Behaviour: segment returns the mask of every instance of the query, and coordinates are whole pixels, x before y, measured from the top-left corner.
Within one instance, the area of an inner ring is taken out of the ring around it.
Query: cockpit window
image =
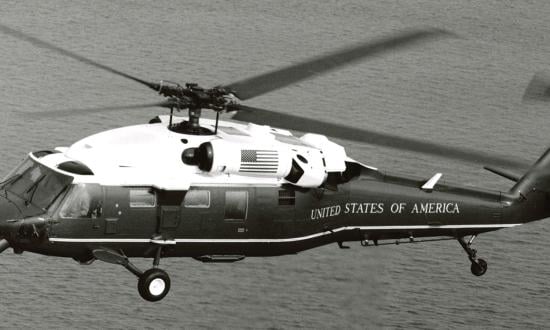
[[[29,157],[7,177],[3,182],[3,188],[23,199],[25,204],[32,204],[46,210],[72,181],[72,177],[58,173],[36,162]]]
[[[34,163],[30,158],[26,158],[24,161],[8,173],[8,175],[2,180],[1,185],[6,186],[11,183],[29,168],[32,167],[33,163]]]
[[[63,218],[96,218],[101,216],[102,209],[101,205],[102,197],[101,187],[96,184],[85,184],[81,183],[73,186],[67,195],[60,210],[59,215]]]

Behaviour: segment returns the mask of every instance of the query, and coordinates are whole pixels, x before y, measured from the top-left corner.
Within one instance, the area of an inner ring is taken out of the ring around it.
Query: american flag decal
[[[246,149],[241,151],[241,163],[240,167],[239,172],[251,172],[272,173],[276,173],[278,168],[278,151],[274,150],[254,150]]]

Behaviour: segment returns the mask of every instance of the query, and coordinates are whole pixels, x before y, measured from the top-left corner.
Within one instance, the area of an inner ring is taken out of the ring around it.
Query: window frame
[[[224,221],[227,222],[244,222],[246,221],[248,217],[249,197],[250,195],[248,190],[226,190],[224,196],[225,194],[224,207]],[[227,217],[228,197],[227,199],[229,193],[244,193],[245,199],[244,211],[243,218],[229,218]]]
[[[182,206],[185,208],[189,208],[193,209],[194,208],[201,209],[205,209],[210,208],[211,204],[211,192],[210,190],[202,189],[194,189],[192,190],[188,190],[184,196]],[[200,192],[206,192],[207,194],[208,201],[207,205],[202,204],[192,205],[186,205],[186,201],[188,196],[191,192],[191,194],[199,193]]]
[[[103,189],[101,185],[94,183],[80,183],[69,185],[61,194],[58,198],[51,206],[49,210],[53,211],[61,219],[96,219],[102,217],[102,207],[104,199]],[[89,206],[87,211],[87,215],[80,214],[76,216],[69,215],[66,213],[72,206],[71,204],[78,200],[79,195],[83,192],[75,192],[81,188],[89,197]],[[98,194],[94,194],[94,188],[96,193]]]
[[[133,209],[140,208],[154,208],[158,206],[157,196],[155,192],[152,188],[147,188],[131,187],[130,189],[129,187],[128,198],[128,202],[129,208]],[[133,190],[135,193],[136,191],[141,192],[145,191],[148,195],[152,195],[153,201],[153,205],[146,204],[144,203],[141,205],[133,205],[132,198],[132,194]]]

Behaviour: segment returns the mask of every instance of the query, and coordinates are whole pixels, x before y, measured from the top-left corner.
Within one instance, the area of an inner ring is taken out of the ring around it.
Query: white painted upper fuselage
[[[231,122],[220,121],[216,135],[193,135],[177,133],[168,129],[168,116],[160,116],[161,123],[148,124],[123,127],[102,132],[84,138],[69,147],[58,147],[56,152],[37,159],[42,164],[54,170],[74,177],[74,183],[98,183],[104,185],[137,186],[149,186],[164,190],[186,190],[193,185],[225,184],[248,185],[266,185],[277,186],[289,182],[283,177],[289,173],[290,164],[293,160],[299,163],[306,173],[296,185],[305,186],[319,186],[329,172],[341,172],[345,170],[345,161],[351,161],[346,155],[344,148],[330,141],[324,136],[313,134],[306,134],[300,138],[293,136],[290,131],[252,124],[247,125]],[[267,148],[277,150],[280,160],[279,168],[273,174],[242,172],[238,170],[239,163],[233,171],[229,158],[240,163],[244,154],[234,154],[252,149],[262,150]],[[196,148],[206,142],[210,142],[218,148],[214,153],[218,163],[229,162],[228,166],[219,166],[210,172],[202,171],[195,165],[187,165],[182,160],[182,152],[189,148]],[[58,168],[60,164],[69,161],[77,161],[87,166],[95,174],[91,175],[80,175],[63,171]],[[215,120],[201,119],[201,126],[214,131]],[[186,119],[174,117],[174,123]]]

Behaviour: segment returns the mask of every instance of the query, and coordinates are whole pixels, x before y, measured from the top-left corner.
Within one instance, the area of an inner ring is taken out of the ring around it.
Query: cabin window
[[[130,189],[130,207],[140,207],[144,208],[151,207],[156,207],[156,200],[155,195],[153,191],[149,189]]]
[[[225,196],[225,215],[224,219],[227,221],[244,221],[247,215],[248,199],[248,191],[226,191]]]
[[[68,193],[59,213],[62,218],[97,218],[101,216],[102,210],[102,194],[100,186],[95,184],[85,184],[81,183],[73,186],[69,193]]]
[[[184,207],[189,208],[210,208],[210,191],[206,190],[189,190],[186,194],[184,198]]]
[[[281,206],[291,206],[295,205],[295,191],[293,190],[279,190],[278,192],[279,200],[278,204]]]

